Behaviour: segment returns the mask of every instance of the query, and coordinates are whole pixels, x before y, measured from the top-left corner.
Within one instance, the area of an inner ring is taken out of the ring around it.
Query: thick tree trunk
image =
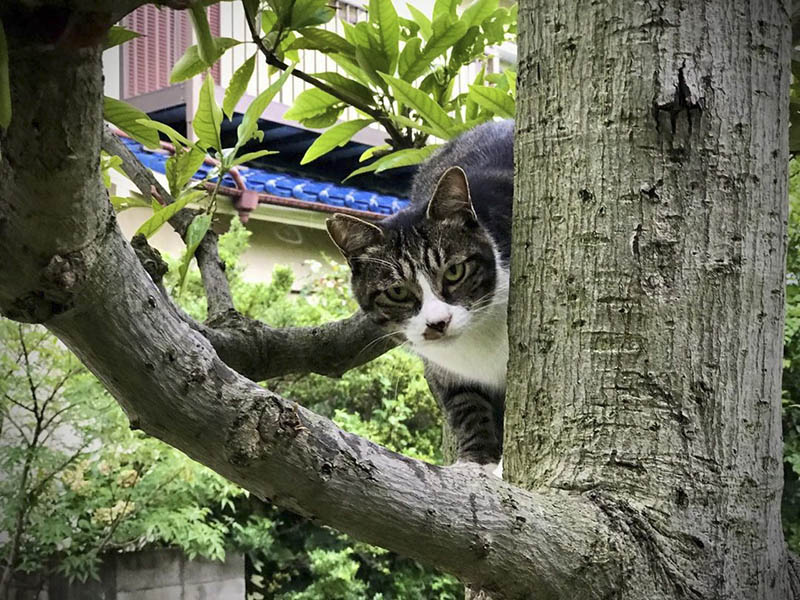
[[[516,156],[517,171],[510,325],[512,343],[504,457],[507,478],[528,489],[558,489],[589,497],[637,543],[645,561],[619,572],[619,598],[767,599],[788,598],[787,556],[779,522],[782,480],[780,402],[788,148],[787,144],[790,38],[789,1],[550,1],[523,2],[520,8],[520,67]]]

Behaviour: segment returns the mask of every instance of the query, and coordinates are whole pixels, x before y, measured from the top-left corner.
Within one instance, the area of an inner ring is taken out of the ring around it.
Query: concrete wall
[[[55,576],[44,582],[33,576],[20,576],[8,600],[245,600],[245,577],[244,556],[229,553],[225,562],[210,561],[202,558],[188,559],[181,551],[165,549],[121,554],[108,556],[101,569],[100,581],[77,582],[71,583],[60,577]]]

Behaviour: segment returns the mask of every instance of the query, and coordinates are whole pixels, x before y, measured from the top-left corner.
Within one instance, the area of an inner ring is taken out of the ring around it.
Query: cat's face
[[[351,267],[353,292],[363,311],[391,331],[402,332],[414,347],[423,348],[432,344],[442,345],[454,341],[482,320],[482,314],[493,304],[498,280],[498,253],[489,235],[478,222],[471,204],[467,182],[463,171],[456,167],[443,174],[426,210],[409,211],[376,226],[353,217],[338,214],[327,222],[332,239],[342,251]]]

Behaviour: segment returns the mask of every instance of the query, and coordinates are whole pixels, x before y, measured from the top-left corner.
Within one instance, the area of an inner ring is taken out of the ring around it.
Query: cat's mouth
[[[458,337],[458,332],[447,330],[449,331],[442,332],[426,330],[421,336],[421,342],[425,344],[445,344],[452,341]]]
[[[446,337],[446,333],[428,329],[428,330],[424,331],[422,335],[423,339],[427,341],[432,341],[441,339]]]

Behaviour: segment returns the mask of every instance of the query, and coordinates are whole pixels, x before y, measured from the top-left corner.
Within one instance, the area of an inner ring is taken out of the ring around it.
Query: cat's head
[[[395,332],[402,332],[414,347],[446,343],[457,338],[482,319],[484,312],[495,303],[500,272],[499,255],[491,237],[478,221],[473,208],[466,175],[462,169],[453,166],[443,174],[427,204],[414,206],[378,224],[372,224],[352,216],[337,214],[327,221],[327,227],[333,241],[340,249],[351,267],[353,292],[362,310],[376,322]]]

